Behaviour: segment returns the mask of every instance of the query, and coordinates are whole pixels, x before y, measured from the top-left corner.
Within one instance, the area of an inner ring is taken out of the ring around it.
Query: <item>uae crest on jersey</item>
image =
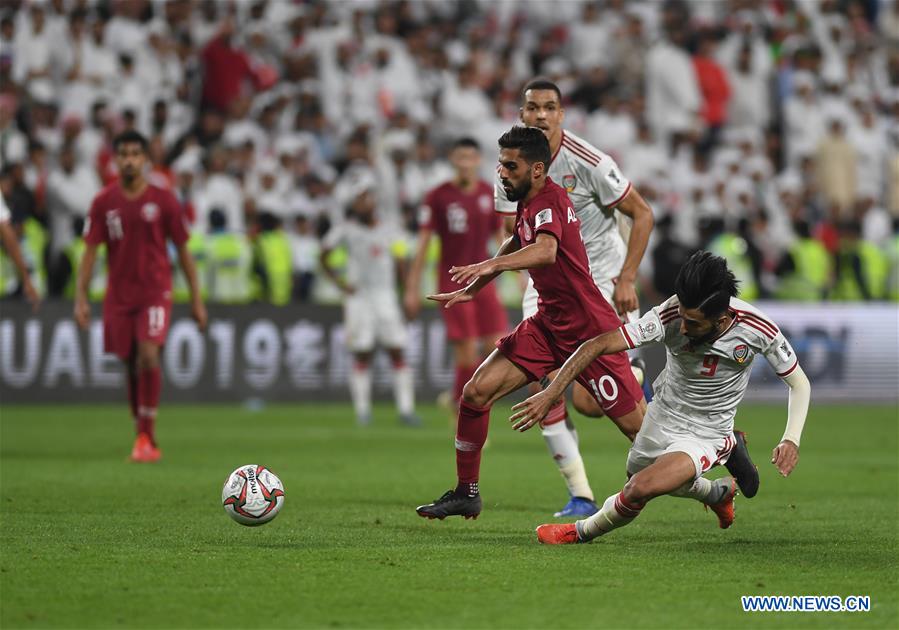
[[[155,220],[159,214],[159,206],[155,203],[150,202],[143,205],[141,209],[141,215],[146,221],[151,222]]]
[[[572,192],[576,187],[576,178],[574,174],[563,175],[562,181],[563,185],[567,192]]]
[[[737,363],[741,364],[745,362],[749,354],[748,346],[744,344],[740,344],[735,347],[733,352],[733,356]]]

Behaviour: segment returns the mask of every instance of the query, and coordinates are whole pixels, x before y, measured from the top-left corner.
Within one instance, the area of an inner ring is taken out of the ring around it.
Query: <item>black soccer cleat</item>
[[[734,430],[735,445],[725,465],[727,469],[735,479],[742,495],[747,498],[752,498],[758,493],[760,482],[757,466],[752,461],[747,446],[746,434],[739,430]]]
[[[482,500],[479,494],[474,496],[458,493],[454,490],[449,490],[432,503],[416,507],[417,514],[423,518],[444,520],[447,516],[462,516],[466,519],[477,519],[482,509]]]

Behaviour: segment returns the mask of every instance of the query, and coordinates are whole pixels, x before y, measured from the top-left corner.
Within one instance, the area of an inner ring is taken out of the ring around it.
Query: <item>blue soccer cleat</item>
[[[553,514],[555,518],[589,517],[598,512],[599,508],[594,501],[581,497],[571,497],[569,501],[562,510]]]

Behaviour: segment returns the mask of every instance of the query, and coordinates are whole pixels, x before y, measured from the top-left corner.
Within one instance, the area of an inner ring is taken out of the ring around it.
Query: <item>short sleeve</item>
[[[435,205],[436,197],[435,191],[432,191],[427,194],[419,208],[417,220],[420,229],[434,230],[434,218],[433,214]]]
[[[498,169],[494,176],[494,206],[497,213],[514,216],[517,214],[518,203],[509,201],[501,184]]]
[[[90,245],[99,245],[106,242],[108,238],[105,218],[100,195],[97,195],[94,199],[85,222],[83,235],[86,243]]]
[[[534,223],[533,227],[535,234],[546,233],[552,234],[557,240],[562,241],[563,225],[563,212],[558,205],[555,207],[547,207],[536,212],[533,219]]]
[[[631,183],[623,174],[618,166],[611,157],[606,156],[594,167],[590,171],[590,181],[593,191],[599,199],[602,206],[612,209],[626,197],[631,188]]]
[[[782,378],[786,377],[794,371],[798,365],[798,359],[794,350],[791,345],[782,332],[778,331],[778,333],[763,352],[766,359],[778,376]]]
[[[179,246],[186,242],[189,238],[189,232],[186,224],[187,218],[183,210],[181,205],[173,195],[168,194],[164,202],[164,214],[166,235],[174,244]]]
[[[10,222],[10,212],[8,207],[6,204],[2,194],[0,194],[0,224]]]
[[[345,242],[346,236],[345,226],[343,224],[339,224],[332,227],[325,235],[322,240],[322,245],[324,249],[331,250],[336,248]]]
[[[661,319],[665,304],[652,308],[636,321],[622,325],[620,329],[626,342],[631,349],[650,343],[665,341],[666,328]]]

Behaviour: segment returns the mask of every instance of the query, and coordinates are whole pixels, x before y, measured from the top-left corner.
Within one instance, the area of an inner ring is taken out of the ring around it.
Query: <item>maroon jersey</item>
[[[187,240],[188,236],[180,206],[174,196],[169,192],[150,184],[136,200],[126,198],[119,184],[113,183],[101,191],[93,201],[85,228],[85,241],[91,245],[107,244],[108,282],[105,304],[111,307],[137,307],[151,301],[170,298],[172,272],[167,250],[167,238],[179,245]]]
[[[525,205],[519,201],[516,218],[516,230],[522,248],[534,243],[538,233],[551,234],[559,241],[555,264],[529,270],[539,297],[536,318],[550,329],[558,344],[570,352],[584,340],[603,332],[618,328],[621,324],[618,316],[599,291],[592,277],[586,252],[579,230],[580,223],[565,190],[547,177],[544,188]]]
[[[493,190],[491,184],[481,181],[472,193],[463,192],[454,182],[447,182],[429,192],[424,200],[419,219],[421,227],[434,231],[441,238],[441,257],[439,267],[438,288],[440,292],[456,291],[460,287],[451,280],[449,269],[454,266],[463,266],[480,262],[492,255],[488,250],[488,243],[491,237],[502,226],[502,216],[494,211]]]

